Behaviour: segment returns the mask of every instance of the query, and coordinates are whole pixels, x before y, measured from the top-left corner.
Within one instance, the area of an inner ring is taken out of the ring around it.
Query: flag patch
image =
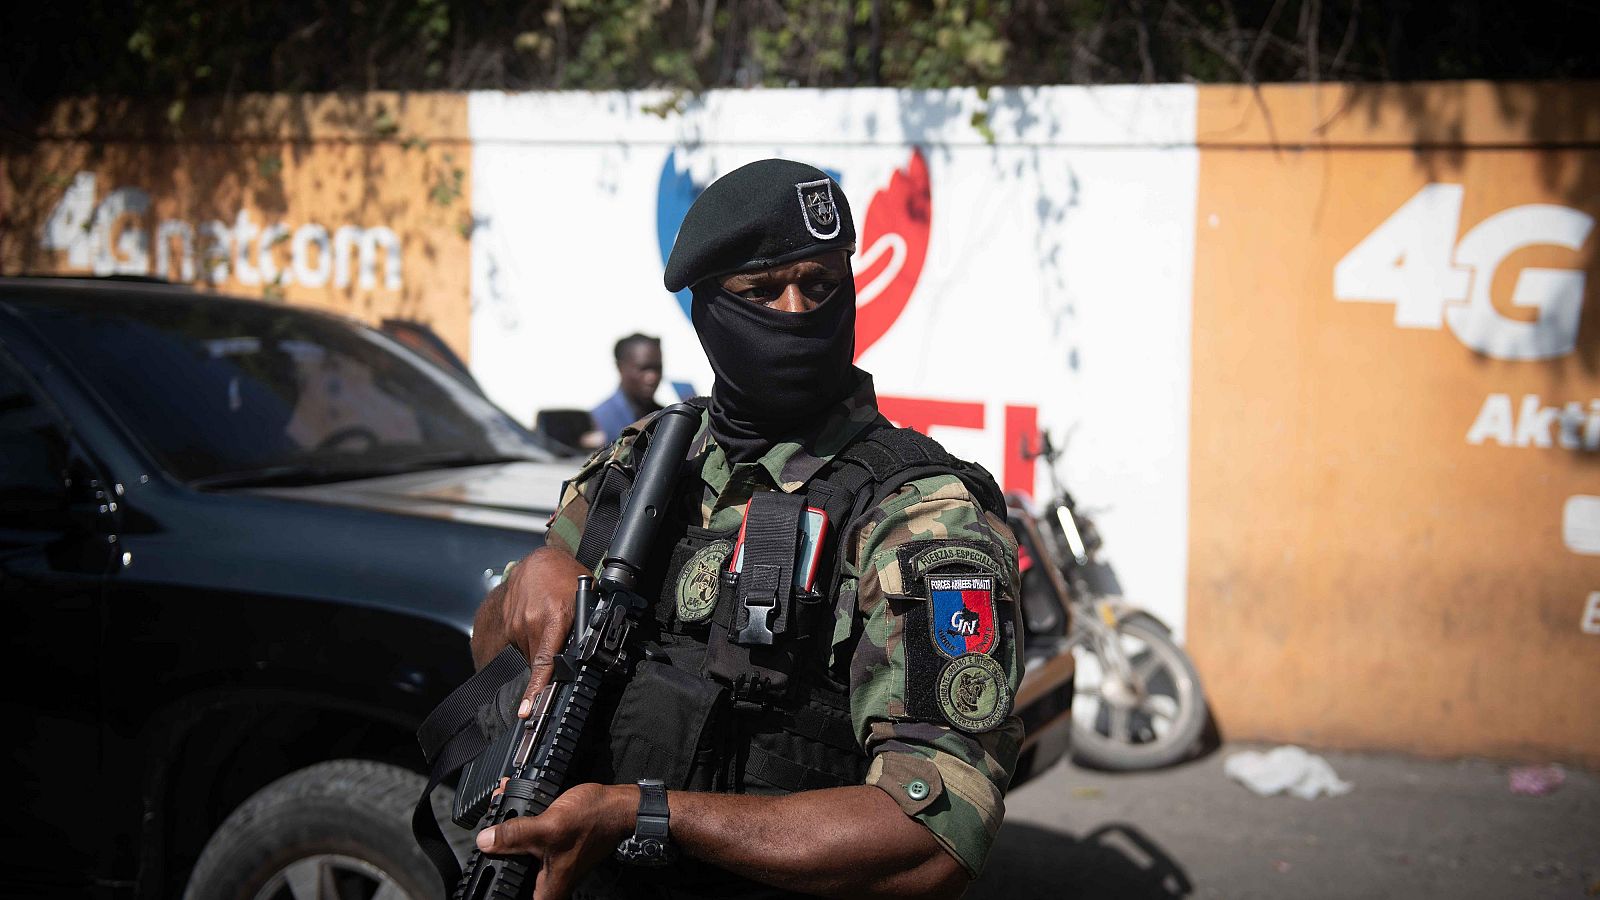
[[[971,653],[986,654],[995,648],[997,636],[994,593],[995,579],[991,576],[952,575],[927,577],[931,612],[931,628],[934,645],[945,656],[952,659]]]

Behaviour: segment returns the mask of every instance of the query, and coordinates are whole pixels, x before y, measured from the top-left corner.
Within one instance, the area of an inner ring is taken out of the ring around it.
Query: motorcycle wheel
[[[1073,650],[1077,664],[1072,733],[1074,761],[1088,767],[1118,771],[1132,771],[1165,767],[1187,758],[1197,745],[1208,715],[1199,676],[1185,652],[1173,641],[1167,628],[1151,616],[1134,614],[1118,623],[1120,645],[1142,690],[1122,691],[1122,703],[1107,697],[1106,669],[1091,641],[1080,642]]]

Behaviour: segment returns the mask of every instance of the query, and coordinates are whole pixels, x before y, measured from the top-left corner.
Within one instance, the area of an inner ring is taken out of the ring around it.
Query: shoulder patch
[[[996,661],[984,654],[968,654],[957,659],[945,668],[939,679],[937,690],[940,710],[950,724],[963,731],[974,733],[990,731],[1000,725],[1011,712],[1012,699],[1005,673]]]
[[[918,585],[931,575],[975,574],[990,575],[996,579],[997,587],[1003,588],[1007,582],[1007,569],[996,555],[991,545],[975,541],[939,540],[912,542],[896,548],[901,586],[905,592],[918,591]]]
[[[914,544],[907,546],[914,551],[902,557],[902,565],[913,578],[925,575],[931,571],[950,566],[966,566],[996,574],[1004,571],[999,561],[986,550],[973,544],[949,542],[939,542],[922,548]]]
[[[905,668],[907,713],[914,718],[946,722],[960,730],[976,733],[999,727],[1012,710],[1012,693],[1004,665],[1014,633],[1014,611],[1004,566],[995,548],[981,541],[917,541],[896,548],[899,575],[905,592]]]
[[[995,602],[995,580],[994,576],[949,575],[927,577],[933,641],[939,652],[952,659],[971,653],[986,654],[995,647],[997,636]]]

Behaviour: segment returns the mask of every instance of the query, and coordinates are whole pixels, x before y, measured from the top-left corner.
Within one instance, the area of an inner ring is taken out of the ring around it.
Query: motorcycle
[[[1046,462],[1054,495],[1036,510],[1021,494],[1007,494],[1008,516],[1020,543],[1021,597],[1025,655],[1030,665],[1066,650],[1074,654],[1077,670],[1072,712],[1073,759],[1082,765],[1109,770],[1146,770],[1171,765],[1188,757],[1196,748],[1209,716],[1198,672],[1163,622],[1120,596],[1108,567],[1097,557],[1101,542],[1093,524],[1063,485],[1056,468],[1061,451],[1052,445],[1048,434],[1041,434],[1036,449],[1023,442],[1023,457]]]

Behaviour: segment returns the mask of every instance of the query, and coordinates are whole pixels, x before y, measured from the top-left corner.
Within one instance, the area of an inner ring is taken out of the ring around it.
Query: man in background
[[[591,414],[596,428],[604,433],[606,444],[617,440],[623,428],[644,416],[662,408],[653,398],[662,378],[662,357],[659,339],[638,333],[634,333],[618,340],[614,346],[614,358],[620,382],[615,393],[592,410]]]

